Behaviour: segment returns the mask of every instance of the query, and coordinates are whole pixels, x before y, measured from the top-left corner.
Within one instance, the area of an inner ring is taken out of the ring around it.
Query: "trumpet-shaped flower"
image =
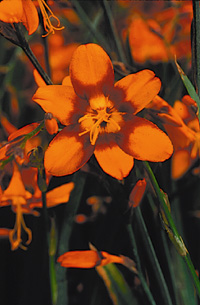
[[[84,251],[70,251],[65,253],[59,257],[57,261],[60,263],[62,267],[71,268],[93,268],[98,266],[102,266],[106,265],[110,263],[123,263],[123,258],[115,255],[112,255],[104,251],[86,250]]]
[[[16,221],[13,229],[8,230],[8,235],[11,245],[11,249],[15,250],[18,248],[27,249],[23,244],[22,235],[23,230],[27,235],[26,245],[30,244],[32,238],[32,234],[31,230],[27,227],[24,218],[23,214],[31,214],[35,216],[39,216],[39,213],[33,208],[42,208],[42,194],[38,187],[36,183],[36,169],[33,169],[33,174],[35,178],[33,178],[32,182],[34,190],[34,194],[26,190],[21,174],[17,165],[14,162],[13,174],[10,182],[7,188],[2,192],[1,196],[0,207],[11,205],[13,212],[16,213]],[[48,192],[47,193],[47,208],[49,208],[68,201],[71,192],[74,186],[73,181],[68,183],[60,186]],[[30,177],[30,171],[29,174]]]
[[[144,70],[134,74],[129,75],[118,81],[114,84],[114,73],[112,64],[110,58],[101,47],[95,44],[86,44],[78,47],[74,53],[70,65],[70,76],[64,80],[62,85],[53,85],[39,88],[32,99],[39,104],[46,112],[50,112],[66,127],[60,132],[56,136],[51,142],[45,154],[44,162],[46,170],[51,174],[59,176],[70,174],[81,168],[89,159],[93,152],[99,164],[106,173],[120,180],[127,176],[132,168],[134,163],[134,158],[141,160],[147,160],[155,162],[163,161],[167,159],[171,156],[173,149],[172,145],[167,135],[154,124],[143,118],[136,116],[155,96],[159,92],[161,84],[159,80],[151,70]]]
[[[182,101],[176,101],[172,108],[168,103],[158,96],[156,96],[153,100],[148,106],[148,111],[155,116],[160,119],[167,133],[173,144],[174,148],[174,153],[172,157],[172,178],[177,179],[181,178],[194,164],[196,160],[200,157],[200,131],[199,122],[196,114],[197,108],[196,102],[189,97],[191,96],[184,96]]]
[[[39,18],[38,14],[37,9],[32,0],[3,0],[0,4],[0,20],[7,23],[17,23],[22,22],[28,31],[29,35],[33,34],[37,30],[39,23]],[[61,30],[60,23],[59,19],[55,16],[50,8],[44,0],[38,0],[38,4],[40,8],[43,17],[44,27],[48,35],[50,33],[54,33],[54,30]],[[54,18],[57,22],[57,27],[53,26],[51,22],[50,18]]]

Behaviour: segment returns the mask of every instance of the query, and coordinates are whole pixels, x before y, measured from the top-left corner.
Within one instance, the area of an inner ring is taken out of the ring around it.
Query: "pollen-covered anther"
[[[55,15],[47,4],[44,0],[38,0],[38,3],[40,7],[41,12],[43,17],[44,23],[44,28],[47,33],[47,34],[41,36],[44,37],[50,34],[55,32],[55,30],[60,30],[64,29],[64,27],[60,27],[60,21],[56,15]],[[57,21],[57,26],[54,26],[50,19],[52,18]]]

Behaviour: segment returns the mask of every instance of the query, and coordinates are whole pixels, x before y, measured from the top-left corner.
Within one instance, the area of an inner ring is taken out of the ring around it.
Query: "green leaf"
[[[200,110],[199,112],[200,106],[200,99],[197,93],[196,92],[194,87],[191,82],[182,69],[176,61],[175,61],[178,71],[185,86],[188,92],[188,93],[193,100],[196,101],[198,108],[198,117],[200,121]]]
[[[100,276],[102,278],[107,289],[111,299],[114,305],[139,305],[138,301],[132,293],[129,287],[122,274],[115,265],[116,264],[109,264],[105,266],[100,266],[96,267],[96,270]]]

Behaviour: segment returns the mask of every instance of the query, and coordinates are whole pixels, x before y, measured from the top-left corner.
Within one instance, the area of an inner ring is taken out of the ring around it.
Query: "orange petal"
[[[39,25],[39,18],[37,10],[35,6],[31,0],[22,0],[24,13],[23,23],[26,28],[28,31],[29,35],[30,35],[36,31]]]
[[[63,79],[62,84],[62,85],[67,86],[72,86],[72,82],[71,81],[70,76],[67,76]]]
[[[4,1],[0,2],[0,20],[4,22],[11,23],[17,23],[22,21],[23,11],[23,9],[22,0],[2,0]]]
[[[173,179],[178,179],[180,178],[188,171],[192,164],[192,160],[191,160],[189,152],[186,150],[177,150],[179,151],[175,151],[172,158],[171,173]]]
[[[133,74],[131,74],[123,78],[117,82],[116,81],[115,87],[118,91],[123,93],[122,98],[123,98],[123,102],[129,102],[133,107],[133,113],[135,114],[142,110],[158,93],[160,89],[161,85],[161,84],[160,80],[156,77],[155,76],[154,72],[150,70],[144,70]],[[121,107],[124,107],[123,103],[122,103]]]
[[[173,126],[168,124],[164,124],[164,127],[169,137],[173,144],[175,150],[182,148],[184,148],[188,146],[195,141],[195,132],[183,123],[181,127],[175,127]]]
[[[74,53],[71,60],[70,67],[70,75],[73,86],[77,95],[83,98],[87,97],[87,98],[98,95],[108,95],[109,90],[113,87],[114,83],[114,73],[111,61],[109,57],[103,49],[99,45],[91,44],[82,45],[77,48]]]
[[[7,133],[9,135],[17,130],[17,128],[9,122],[7,118],[5,116],[1,115],[1,119],[0,117],[1,123],[3,127]]]
[[[51,142],[45,154],[44,160],[44,164],[47,171],[51,174],[57,176],[61,176],[71,174],[79,169],[86,163],[93,153],[94,147],[90,145],[89,138],[87,135],[78,136],[75,132],[71,132],[66,126]]]
[[[46,86],[46,83],[45,82],[39,73],[35,68],[33,71],[33,74],[35,81],[39,88],[40,87]]]
[[[92,250],[86,250],[84,251],[70,251],[65,253],[59,257],[57,261],[61,264],[61,266],[69,268],[92,268],[98,266],[103,266],[110,263],[122,263],[123,259],[122,258],[108,253],[103,251],[100,252]]]
[[[94,154],[103,171],[110,175],[119,180],[121,180],[128,175],[133,166],[134,162],[133,157],[127,154],[117,145],[113,143],[107,143],[109,144],[100,145],[96,145]]]
[[[10,230],[12,229],[4,228],[0,228],[0,238],[8,238],[9,236]]]
[[[2,198],[3,201],[6,200],[12,199],[13,197],[17,197],[17,196],[26,198],[27,199],[32,197],[31,193],[30,193],[26,191],[23,183],[22,178],[17,165],[14,162],[13,174],[8,187],[7,188],[3,193]]]
[[[0,160],[2,160],[8,157],[7,156],[6,154],[9,147],[9,145],[5,145],[1,147],[0,148]]]
[[[70,194],[74,187],[74,183],[72,182],[65,184],[55,188],[56,189],[50,190],[52,191],[47,192],[46,196],[47,198],[47,207],[49,208],[55,206],[59,204],[64,203],[69,201]]]
[[[141,180],[138,180],[136,184],[132,190],[129,197],[129,207],[137,207],[140,203],[144,195],[146,188],[146,183],[147,185],[145,178]]]
[[[51,119],[46,119],[45,121],[45,125],[46,129],[48,132],[48,133],[52,135],[57,133],[58,131],[58,124],[55,118],[52,117]]]
[[[79,100],[74,91],[72,87],[60,85],[49,85],[51,86],[39,87],[32,99],[42,107],[44,111],[49,112],[51,112],[63,125],[67,125],[70,123],[70,119],[72,115],[75,111],[79,113],[81,109],[81,104],[80,106],[78,102]]]
[[[169,56],[168,51],[166,47],[163,39],[156,33],[152,29],[143,19],[138,16],[132,20],[129,31],[129,42],[132,56],[134,60],[140,63],[144,63],[147,60],[157,61],[164,60],[162,61],[167,61]],[[157,25],[159,29],[160,28],[158,23]]]
[[[130,122],[126,122],[125,127],[121,131],[122,136],[121,140],[118,144],[125,152],[131,155],[135,158],[139,160],[143,160],[155,162],[161,162],[167,159],[172,155],[173,151],[173,147],[170,140],[166,134],[162,131],[153,123],[145,119],[135,116]]]
[[[31,132],[37,127],[39,126],[39,123],[32,123],[30,124],[25,126],[12,133],[8,138],[8,141],[11,141],[16,138],[20,136],[25,135]]]

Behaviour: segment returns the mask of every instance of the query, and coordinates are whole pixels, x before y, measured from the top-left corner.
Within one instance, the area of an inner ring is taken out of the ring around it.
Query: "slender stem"
[[[19,27],[18,24],[15,24],[15,28],[19,41],[20,41],[20,45],[23,50],[32,63],[35,68],[36,68],[38,72],[41,76],[47,85],[51,85],[53,84],[51,80],[47,74],[41,66],[31,49],[25,37],[21,32]]]
[[[85,12],[82,7],[80,3],[81,1],[76,0],[72,0],[73,6],[75,7],[76,11],[80,18],[88,29],[89,29],[96,39],[98,43],[99,43],[109,52],[111,52],[111,50],[103,35],[96,29],[96,27]]]
[[[163,194],[160,190],[160,188],[154,175],[152,170],[148,163],[149,162],[144,161],[143,163],[146,170],[148,174],[157,196],[160,204],[164,212],[170,228],[173,233],[175,239],[182,243],[182,239],[177,230],[174,222],[171,216],[171,214],[166,204],[164,199]],[[197,291],[199,298],[200,296],[200,284],[199,280],[195,271],[195,269],[191,260],[188,251],[183,257],[183,258],[188,268],[192,279]]]
[[[46,245],[45,246],[46,254],[45,252],[46,258],[47,261],[48,259],[48,263],[49,267],[48,270],[49,288],[51,296],[51,301],[52,299],[52,290],[51,281],[52,283],[51,274],[51,264],[49,252],[49,241],[50,243],[49,234],[49,218],[47,210],[46,193],[46,191],[42,191],[42,207],[44,223],[44,227],[45,241]],[[46,185],[46,178],[45,169],[38,169],[38,180],[42,178],[45,182]]]
[[[105,13],[109,22],[110,28],[112,32],[112,36],[115,42],[117,50],[118,55],[120,60],[125,64],[127,64],[126,55],[125,57],[124,51],[121,44],[120,38],[117,31],[113,17],[112,12],[111,10],[109,1],[105,0],[102,1],[104,2],[102,2]]]
[[[77,211],[79,204],[81,200],[86,180],[86,174],[78,170],[73,177],[73,181],[75,185],[68,202],[65,207],[62,215],[64,219],[58,221],[62,224],[60,231],[58,242],[57,256],[59,256],[68,251],[69,251],[69,242],[74,221],[74,217]],[[57,296],[57,305],[67,305],[68,303],[67,285],[66,268],[61,267],[59,263],[56,264],[57,291],[58,295]]]
[[[142,270],[138,253],[137,249],[137,245],[135,239],[135,238],[133,231],[132,226],[130,223],[126,226],[132,246],[133,253],[134,257],[134,260],[136,264],[136,267],[138,271],[138,275],[141,282],[141,284],[148,299],[151,305],[156,305],[155,301],[147,284],[143,274]]]
[[[146,227],[141,211],[139,205],[135,210],[136,219],[140,232],[141,230],[141,235],[143,239],[146,250],[152,267],[154,271],[155,277],[157,280],[163,300],[163,304],[173,305],[172,304],[172,302],[166,282],[161,269],[153,246]]]
[[[194,76],[196,84],[197,90],[198,95],[200,95],[200,14],[199,1],[197,0],[193,0],[193,16],[194,14],[193,21],[193,35],[192,39],[193,45],[193,50],[194,60],[193,64],[194,72],[195,75]]]
[[[41,66],[37,59],[33,53],[29,45],[27,43],[27,45],[22,47],[23,50],[32,63],[39,73],[40,75],[43,79],[47,85],[51,85],[53,84],[51,80],[44,70]]]
[[[51,70],[49,62],[49,55],[48,40],[48,36],[42,38],[43,40],[44,48],[44,52],[45,64],[47,73],[49,76],[50,78],[51,76]]]

